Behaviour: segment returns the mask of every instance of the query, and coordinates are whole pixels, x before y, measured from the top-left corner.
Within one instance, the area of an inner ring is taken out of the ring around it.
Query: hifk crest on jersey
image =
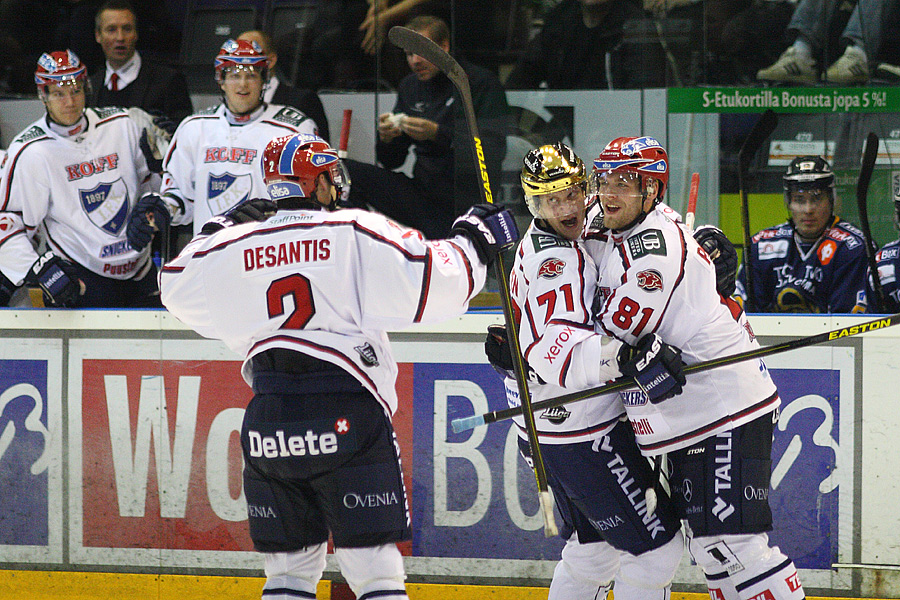
[[[538,277],[541,277],[550,279],[555,278],[562,274],[566,264],[563,260],[554,257],[546,260],[541,264],[538,270]]]
[[[79,190],[79,197],[86,214],[94,225],[111,235],[118,236],[122,231],[126,222],[130,207],[127,186],[120,177],[111,183],[99,183],[95,188],[88,190]]]
[[[643,271],[638,272],[636,277],[638,286],[643,289],[649,292],[658,291],[663,291],[663,278],[659,271],[652,269],[648,269]]]
[[[220,175],[209,173],[207,200],[211,214],[218,216],[239,203],[249,199],[252,186],[252,179],[250,174],[234,175],[226,172]]]

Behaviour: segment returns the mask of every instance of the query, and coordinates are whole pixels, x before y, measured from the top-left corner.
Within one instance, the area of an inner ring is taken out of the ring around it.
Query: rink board
[[[0,568],[57,571],[180,572],[258,576],[262,565],[247,536],[238,431],[250,392],[239,375],[240,360],[218,342],[198,338],[165,313],[0,311],[0,487],[19,492],[0,495]],[[399,407],[395,420],[412,515],[413,540],[401,545],[411,580],[545,586],[563,543],[543,538],[532,474],[518,455],[509,421],[454,435],[449,426],[451,419],[504,407],[501,382],[483,357],[482,340],[485,324],[502,320],[500,315],[468,315],[446,325],[391,334],[399,369]],[[831,569],[833,563],[897,564],[898,517],[889,499],[897,494],[897,478],[880,475],[897,471],[895,441],[900,427],[889,382],[896,372],[893,356],[900,334],[889,329],[774,356],[766,361],[784,399],[773,451],[773,483],[770,495],[776,526],[770,537],[795,559],[806,587],[846,594],[855,589],[851,569]],[[764,345],[861,321],[850,317],[753,318]],[[700,585],[703,577],[685,560],[676,577],[676,586]]]

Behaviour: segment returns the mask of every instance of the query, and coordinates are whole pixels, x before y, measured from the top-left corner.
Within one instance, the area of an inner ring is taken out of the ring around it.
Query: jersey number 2
[[[294,274],[272,282],[267,291],[267,305],[269,318],[274,318],[285,314],[284,301],[287,296],[292,297],[294,309],[282,325],[281,329],[303,329],[315,313],[315,308],[309,281],[305,276]]]

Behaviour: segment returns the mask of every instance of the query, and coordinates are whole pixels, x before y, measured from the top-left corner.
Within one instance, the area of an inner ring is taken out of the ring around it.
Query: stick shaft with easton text
[[[870,301],[870,310],[877,313],[885,306],[884,293],[878,273],[875,254],[877,249],[877,245],[871,234],[867,208],[867,198],[868,190],[878,153],[879,137],[871,131],[866,138],[862,161],[856,191],[856,196],[861,228],[865,239],[868,266],[876,297]]]
[[[738,177],[741,208],[741,219],[743,235],[742,265],[745,276],[745,285],[746,301],[744,305],[745,311],[750,312],[757,307],[753,307],[754,291],[754,283],[749,265],[749,258],[751,246],[751,237],[749,216],[748,193],[746,188],[750,163],[756,155],[764,142],[774,130],[778,121],[777,116],[771,109],[767,109],[756,123],[740,148],[738,157],[739,161]]]
[[[754,349],[731,355],[685,366],[684,371],[686,375],[754,359],[759,359],[769,356],[889,327],[900,324],[900,313],[867,321],[857,325],[834,330],[769,346]],[[602,395],[616,392],[636,386],[634,379],[622,377],[602,386],[532,403],[531,410],[535,411],[548,409]],[[451,424],[453,431],[458,433],[478,426],[512,418],[523,414],[523,407],[511,408],[453,420]]]
[[[484,202],[493,203],[483,150],[471,96],[468,77],[457,61],[431,40],[417,32],[404,27],[396,26],[390,29],[388,35],[391,42],[407,52],[418,55],[432,63],[447,76],[458,90],[463,106],[473,154],[477,163],[477,171],[481,179],[479,188]],[[502,253],[494,263],[496,277],[499,284],[505,322],[510,342],[514,368],[520,398],[523,405],[530,409],[532,405],[525,375],[524,361],[520,347],[517,328],[512,309],[512,302]],[[548,485],[546,471],[538,441],[533,410],[526,410],[524,417],[543,517],[545,535],[550,538],[558,533],[553,512],[553,504]]]

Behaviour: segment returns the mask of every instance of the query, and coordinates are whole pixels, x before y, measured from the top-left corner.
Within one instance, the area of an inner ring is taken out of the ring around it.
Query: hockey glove
[[[81,285],[74,267],[68,262],[55,255],[51,250],[36,259],[25,278],[26,283],[38,286],[42,290],[45,306],[52,307],[75,307],[81,294]]]
[[[490,364],[501,377],[516,378],[511,349],[505,325],[495,324],[488,326],[487,334],[484,345],[484,350]],[[527,362],[523,360],[526,378],[529,382],[543,384],[544,380],[533,370]]]
[[[712,260],[716,271],[716,290],[722,296],[727,298],[733,295],[735,291],[735,284],[738,261],[737,253],[733,245],[721,230],[711,225],[703,225],[694,231],[694,238]]]
[[[654,405],[681,393],[686,380],[684,375],[680,349],[665,343],[657,334],[649,334],[640,339],[634,347],[625,344],[619,352],[618,360],[622,374],[635,380]]]
[[[163,169],[163,159],[157,157],[149,142],[147,130],[143,130],[139,141],[139,145],[147,163],[149,170],[153,173],[162,173]]]
[[[168,209],[162,197],[153,193],[148,193],[139,200],[132,210],[126,230],[126,236],[130,245],[134,250],[139,251],[146,247],[151,241],[156,230],[165,230],[169,226],[171,219]]]
[[[147,111],[150,116],[151,115],[153,124],[167,133],[170,139],[176,131],[178,124],[161,111],[153,109],[147,110]]]
[[[469,238],[474,245],[480,261],[486,265],[490,265],[502,251],[512,246],[519,238],[518,230],[512,214],[507,210],[492,204],[475,204],[467,212],[455,220],[450,231],[451,235],[462,234]]]
[[[261,198],[253,198],[237,204],[223,214],[213,218],[206,222],[201,229],[201,235],[209,235],[231,225],[264,221],[275,214],[278,210],[276,205],[272,200]]]

